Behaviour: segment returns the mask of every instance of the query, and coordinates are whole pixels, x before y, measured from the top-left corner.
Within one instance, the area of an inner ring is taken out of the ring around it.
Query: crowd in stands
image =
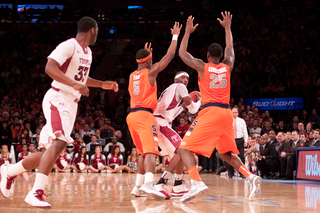
[[[270,10],[266,10],[264,15],[254,13],[253,10],[234,9],[232,27],[236,60],[232,78],[230,107],[239,107],[239,116],[245,120],[250,138],[247,142],[247,149],[252,151],[253,147],[257,149],[247,155],[252,164],[251,170],[258,172],[263,176],[284,176],[280,174],[284,159],[281,152],[274,153],[274,162],[278,162],[277,171],[273,169],[267,172],[265,164],[259,171],[261,161],[258,155],[254,155],[258,150],[263,158],[264,148],[274,137],[272,132],[276,133],[279,144],[296,144],[296,133],[300,138],[306,133],[303,146],[317,146],[313,139],[318,131],[320,120],[320,77],[319,73],[320,65],[319,50],[316,44],[319,40],[317,5],[306,4],[299,7],[275,7]],[[16,159],[22,159],[38,147],[40,132],[46,121],[41,108],[42,97],[50,87],[51,80],[44,72],[46,58],[56,45],[65,40],[75,36],[76,24],[72,22],[46,22],[40,23],[22,22],[18,23],[2,21],[0,25],[0,112],[0,144],[1,148],[0,163],[11,163],[10,149],[13,144]],[[137,27],[138,31],[124,49],[115,66],[114,71],[106,74],[106,79],[116,79],[119,84],[119,92],[107,91],[97,91],[90,100],[79,102],[78,114],[72,135],[75,141],[74,146],[70,145],[57,161],[57,171],[71,169],[75,171],[89,170],[95,172],[106,170],[113,172],[123,170],[135,173],[138,156],[128,132],[125,119],[130,109],[127,87],[129,74],[136,69],[135,54],[147,41],[152,42],[153,51],[153,61],[157,62],[164,55],[171,40],[170,29],[173,21],[162,20],[158,22],[146,23]],[[284,97],[303,96],[306,104],[305,110],[291,112],[288,116],[276,116],[267,111],[261,112],[258,108],[244,105],[243,91],[258,82],[262,85],[254,97]],[[193,55],[206,61],[207,48],[213,41],[225,45],[223,30],[213,15],[212,11],[206,10],[193,14],[200,25],[190,39],[188,51]],[[175,57],[166,69],[157,78],[159,95],[172,82],[176,71],[185,70],[190,74],[188,91],[198,90],[196,72],[184,64],[179,57]],[[99,22],[99,33],[97,43],[92,49],[93,55],[92,74],[98,66],[107,52],[104,41],[107,37],[111,22]],[[184,135],[195,116],[183,111],[173,122],[173,126],[180,136]],[[202,172],[215,172],[218,161],[214,152],[210,158],[199,156]],[[159,164],[165,167],[166,163],[159,159]],[[181,15],[181,23],[187,18]],[[286,155],[296,150],[287,150]],[[278,135],[287,139],[281,141]],[[109,19],[115,21],[116,16]]]

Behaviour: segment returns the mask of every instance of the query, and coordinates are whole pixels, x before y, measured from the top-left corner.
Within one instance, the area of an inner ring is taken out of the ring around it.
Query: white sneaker
[[[154,198],[159,200],[163,200],[166,199],[166,196],[162,193],[158,191],[157,190],[154,186],[154,183],[150,181],[151,182],[147,182],[142,185],[139,189],[141,191],[145,193],[153,195]]]
[[[146,195],[145,194],[141,194],[138,187],[136,185],[131,192],[131,196],[132,195],[136,197],[146,197]]]
[[[253,175],[253,177],[251,177],[250,181],[251,185],[250,189],[251,189],[249,197],[249,200],[253,200],[259,198],[261,194],[261,188],[262,178],[256,175]]]
[[[35,207],[42,208],[51,208],[51,205],[47,202],[45,200],[43,196],[48,196],[46,195],[45,195],[43,190],[41,189],[39,189],[34,192],[30,191],[25,199],[25,202]]]
[[[180,198],[180,201],[185,202],[186,202],[194,198],[199,194],[204,192],[204,191],[208,189],[208,188],[202,181],[200,182],[192,180],[191,181],[191,187],[189,191]]]
[[[182,196],[187,193],[188,193],[189,190],[188,189],[184,184],[180,184],[182,185],[173,186],[172,190],[170,194],[173,196]]]
[[[11,192],[11,187],[14,182],[14,181],[17,176],[14,176],[12,177],[8,175],[7,169],[9,165],[7,165],[3,164],[1,167],[1,178],[0,191],[2,194],[4,198],[8,198],[10,196]]]
[[[160,184],[155,185],[156,190],[157,190],[166,196],[166,199],[170,199],[171,198],[170,194],[167,193],[166,189],[166,185],[162,183]]]

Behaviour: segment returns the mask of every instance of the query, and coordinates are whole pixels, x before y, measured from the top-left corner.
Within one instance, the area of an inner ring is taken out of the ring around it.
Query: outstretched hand
[[[174,27],[169,30],[171,30],[171,34],[174,35],[175,35],[175,34],[179,36],[181,28],[182,28],[182,23],[180,26],[179,22],[175,22],[174,26],[172,26]]]
[[[114,92],[117,92],[118,90],[118,86],[117,82],[113,81],[105,81],[102,83],[102,87],[101,88],[105,90],[114,90]]]
[[[190,15],[187,20],[186,27],[185,31],[191,34],[192,33],[193,33],[198,26],[199,25],[198,23],[194,25],[193,24],[194,17],[191,15]]]
[[[146,42],[145,47],[144,45],[144,49],[145,49],[151,52],[152,54],[153,49],[151,47],[151,43]]]
[[[231,26],[232,18],[232,16],[229,11],[225,11],[225,13],[221,12],[221,14],[223,18],[223,20],[222,20],[219,18],[217,18],[217,19],[224,28],[229,27]]]

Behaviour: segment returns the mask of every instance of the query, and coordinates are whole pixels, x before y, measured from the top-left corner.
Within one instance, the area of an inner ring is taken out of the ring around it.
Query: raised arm
[[[223,19],[217,18],[217,19],[220,23],[225,29],[226,46],[224,55],[225,54],[224,58],[223,63],[227,64],[230,67],[230,71],[232,71],[234,65],[235,57],[233,45],[233,38],[232,34],[231,29],[232,16],[229,11],[225,11],[225,13],[221,12]]]
[[[202,78],[202,76],[204,69],[204,62],[200,59],[194,58],[191,54],[187,52],[188,42],[189,38],[191,33],[194,32],[198,25],[197,23],[194,27],[193,24],[194,17],[190,16],[189,16],[187,20],[184,36],[180,45],[179,51],[179,55],[185,64],[194,69],[198,71],[200,78]]]
[[[162,59],[157,63],[153,64],[150,70],[149,71],[149,80],[152,86],[154,83],[159,72],[160,72],[166,68],[166,67],[171,61],[174,57],[176,52],[178,36],[179,36],[182,25],[179,24],[179,22],[175,22],[175,23],[172,29],[171,30],[171,34],[173,35],[171,43],[167,51],[166,55],[164,55]],[[151,43],[148,47],[148,43],[146,43],[145,48],[152,52]]]

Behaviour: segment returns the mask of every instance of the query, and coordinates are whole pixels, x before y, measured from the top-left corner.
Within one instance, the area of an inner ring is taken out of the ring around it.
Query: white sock
[[[22,162],[23,161],[19,161],[18,163],[11,165],[8,167],[7,168],[8,175],[12,177],[13,176],[17,175],[27,170],[23,167]]]
[[[153,182],[154,176],[154,174],[150,172],[146,172],[148,173],[145,173],[145,183],[147,182],[151,182],[149,181]]]
[[[183,176],[183,174],[175,174],[175,180],[177,181],[181,181]]]
[[[170,178],[172,175],[172,173],[171,173],[166,170],[165,170],[161,177],[164,179],[170,179]]]
[[[143,184],[144,180],[144,174],[141,174],[137,173],[136,180],[136,185],[139,189],[142,184]]]
[[[39,189],[44,189],[44,186],[48,176],[44,174],[40,173],[38,173],[36,174],[36,178],[34,184],[34,185],[31,191],[33,192],[37,192],[35,191]]]

